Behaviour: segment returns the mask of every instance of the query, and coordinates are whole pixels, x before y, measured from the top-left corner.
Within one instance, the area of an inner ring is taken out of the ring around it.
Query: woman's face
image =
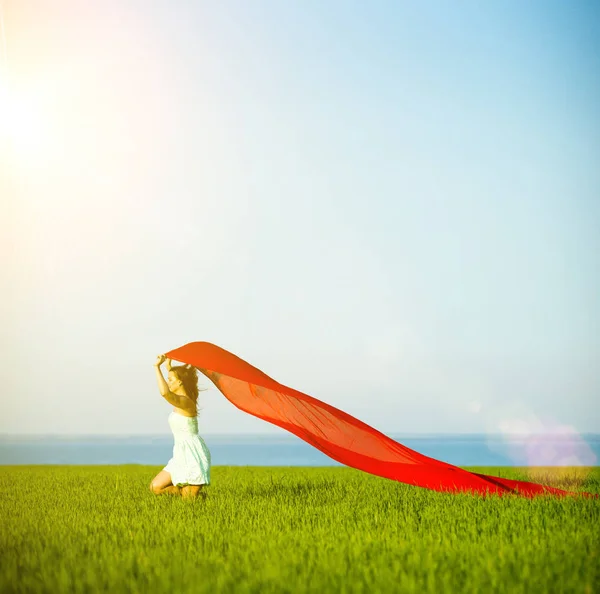
[[[170,390],[173,391],[181,386],[182,384],[181,380],[180,380],[175,372],[171,371],[168,374],[167,384],[168,384]]]

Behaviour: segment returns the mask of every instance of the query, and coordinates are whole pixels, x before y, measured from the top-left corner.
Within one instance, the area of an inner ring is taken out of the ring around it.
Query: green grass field
[[[316,468],[214,467],[207,499],[187,500],[168,495],[154,496],[147,486],[160,467],[128,466],[0,466],[0,592],[236,592],[305,592],[466,593],[517,592],[528,593],[569,592],[590,593],[600,591],[600,501],[581,497],[560,499],[548,497],[534,499],[442,494],[401,484],[343,467]],[[555,486],[600,493],[600,468],[538,477]],[[528,478],[522,470],[505,468],[472,469],[510,478]]]

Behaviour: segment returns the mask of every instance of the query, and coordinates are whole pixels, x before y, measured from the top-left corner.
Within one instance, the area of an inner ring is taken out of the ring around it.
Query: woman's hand
[[[166,365],[167,370],[171,371],[172,369],[172,363],[171,359],[167,358],[165,359]]]
[[[166,359],[165,355],[163,354],[162,354],[158,356],[154,365],[155,367],[159,367]]]

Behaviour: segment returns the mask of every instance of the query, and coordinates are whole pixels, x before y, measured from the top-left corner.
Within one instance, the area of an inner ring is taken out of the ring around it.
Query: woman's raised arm
[[[166,359],[164,355],[159,355],[154,365],[156,370],[156,375],[158,383],[159,390],[162,396],[164,397],[168,395],[170,391],[168,386],[163,376],[161,371],[160,366]]]

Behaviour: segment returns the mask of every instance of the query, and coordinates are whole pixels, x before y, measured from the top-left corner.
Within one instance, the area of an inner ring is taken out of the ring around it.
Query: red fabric
[[[404,446],[350,415],[323,402],[279,383],[237,356],[215,345],[205,342],[193,342],[165,353],[168,358],[192,365],[210,379],[229,401],[241,410],[278,426],[294,434],[340,463],[379,476],[405,483],[438,491],[468,491],[481,494],[490,493],[500,494],[515,493],[528,497],[544,494],[568,495],[573,493],[542,485],[473,473],[423,455]]]

